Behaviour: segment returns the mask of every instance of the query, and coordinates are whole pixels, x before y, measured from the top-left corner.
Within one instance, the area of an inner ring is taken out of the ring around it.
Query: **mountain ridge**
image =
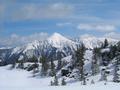
[[[16,59],[15,57],[17,57],[17,59],[19,59],[20,55],[24,55],[25,57],[32,58],[30,57],[35,56],[39,58],[43,53],[49,57],[53,57],[57,59],[59,54],[63,57],[69,56],[70,55],[74,53],[74,49],[75,51],[79,45],[80,47],[81,43],[83,43],[87,49],[92,49],[96,47],[100,47],[106,38],[102,38],[90,37],[85,37],[79,38],[79,41],[69,39],[62,35],[58,33],[54,33],[54,34],[47,38],[46,40],[42,41],[36,40],[32,42],[22,46],[20,46],[13,48],[9,51],[12,51],[7,54],[8,57],[9,55],[8,60],[11,60],[15,58]],[[110,45],[113,45],[117,43],[119,41],[117,40],[108,38],[108,41]]]

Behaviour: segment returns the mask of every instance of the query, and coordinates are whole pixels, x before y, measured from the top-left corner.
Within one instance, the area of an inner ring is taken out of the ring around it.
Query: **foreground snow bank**
[[[9,67],[11,66],[8,66],[4,67],[0,67],[0,90],[116,90],[120,89],[120,85],[118,84],[117,84],[110,82],[106,84],[108,85],[104,85],[104,83],[103,82],[97,83],[97,81],[95,85],[90,85],[82,86],[81,87],[80,82],[78,82],[72,83],[67,85],[69,86],[61,86],[55,87],[49,86],[49,85],[51,78],[33,78],[31,73],[26,71],[14,69],[13,70],[9,70]]]
[[[40,87],[33,87],[35,86],[31,87],[4,87],[0,88],[2,90],[119,90],[120,88],[120,86],[118,85],[99,85],[85,86],[81,86],[77,85],[79,86],[65,86],[51,87],[52,86],[47,87],[43,87],[39,86]]]

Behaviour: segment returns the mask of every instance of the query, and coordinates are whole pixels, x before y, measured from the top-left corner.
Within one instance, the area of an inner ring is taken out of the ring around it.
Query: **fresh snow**
[[[1,71],[0,78],[0,90],[116,90],[120,89],[120,85],[115,83],[110,82],[106,84],[105,86],[103,82],[100,82],[93,85],[89,84],[85,86],[81,85],[82,84],[78,81],[79,82],[74,82],[74,80],[69,82],[67,85],[68,86],[51,86],[49,85],[50,83],[51,78],[49,77],[44,78],[40,77],[32,77],[32,72],[28,72],[23,70],[16,69],[10,70],[9,67],[10,69],[10,65],[7,66],[1,67],[0,68],[0,73]],[[98,76],[94,77],[97,81]],[[75,83],[72,83],[73,82]]]
[[[25,56],[21,55],[18,60],[19,61],[23,60],[25,58],[23,57]]]
[[[1,88],[19,88],[17,89],[22,88],[40,88],[42,86],[43,87],[48,86],[49,81],[48,78],[43,78],[45,79],[41,78],[37,79],[39,78],[33,78],[32,76],[32,72],[28,72],[23,70],[16,69],[10,70],[9,67],[10,69],[10,65],[4,67],[0,67],[0,73],[1,71],[0,78],[0,83],[1,81],[0,85],[0,89],[4,90]]]
[[[108,48],[103,49],[101,51],[102,53],[106,52],[110,52],[110,49]]]

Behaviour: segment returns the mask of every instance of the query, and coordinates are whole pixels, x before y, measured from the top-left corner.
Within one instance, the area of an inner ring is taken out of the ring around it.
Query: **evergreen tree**
[[[50,85],[53,86],[54,84],[52,80],[51,79]]]
[[[113,60],[116,56],[116,51],[120,50],[116,48],[118,47],[116,45],[112,46],[111,44],[110,49],[110,55],[109,55],[111,60]]]
[[[120,40],[117,44],[117,51],[120,52]]]
[[[18,67],[16,68],[24,69],[25,58],[23,54],[21,57],[20,55],[20,58],[18,60]]]
[[[55,74],[54,79],[54,85],[57,86],[59,85],[58,78]]]
[[[79,70],[79,77],[80,81],[82,81],[84,77],[84,59],[85,47],[83,43],[79,48],[78,46],[75,56],[76,54],[76,63],[75,63]]]
[[[35,77],[36,69],[37,68],[33,68],[33,77]]]
[[[91,84],[95,84],[94,80],[92,78]]]
[[[16,61],[13,61],[12,66],[11,65],[10,69],[14,69],[16,65]]]
[[[111,60],[109,56],[110,54],[110,52],[108,51],[106,51],[102,53],[102,65],[104,66],[108,66],[108,64],[109,64]]]
[[[38,61],[38,59],[34,54],[32,58],[31,57],[32,62],[37,63]]]
[[[83,81],[83,85],[86,85],[87,84],[86,79],[86,77],[84,75]]]
[[[99,48],[94,48],[93,51],[92,63],[91,67],[92,71],[92,75],[97,75],[95,74],[99,73],[99,61],[98,63],[100,50]]]
[[[58,59],[57,70],[59,70],[63,67],[62,63],[62,59],[61,61],[62,57],[60,52],[58,52]]]
[[[62,63],[61,59],[58,59],[57,70],[60,70],[62,67]]]
[[[66,82],[64,78],[63,77],[61,84],[63,86],[67,85],[66,84]]]
[[[120,76],[119,78],[120,75],[118,73],[118,66],[116,64],[114,71],[113,83],[114,82],[120,82]]]
[[[104,40],[103,48],[106,48],[109,44],[107,39]]]
[[[39,64],[35,62],[33,65],[33,77],[35,77],[35,74],[39,72]]]
[[[55,69],[55,65],[52,59],[51,61],[51,63],[50,70],[51,68],[50,72],[50,76],[55,76],[56,70]]]
[[[116,59],[114,71],[113,81],[118,83],[119,81],[120,83],[120,42],[118,42],[116,47],[117,47],[115,54],[116,55],[115,59]]]
[[[107,76],[106,69],[102,69],[101,72],[101,76],[100,81],[104,81],[107,82]]]
[[[18,68],[23,69],[24,69],[24,60],[20,60],[22,61],[19,61]]]
[[[47,73],[49,66],[47,59],[45,56],[42,56],[40,59],[40,63],[42,64],[41,71],[41,76],[46,76],[47,74]]]
[[[115,64],[114,72],[113,81],[118,83],[119,81],[120,83],[120,75],[119,71],[120,71],[119,69],[120,65],[120,56],[119,56],[115,59],[117,59],[115,63]]]

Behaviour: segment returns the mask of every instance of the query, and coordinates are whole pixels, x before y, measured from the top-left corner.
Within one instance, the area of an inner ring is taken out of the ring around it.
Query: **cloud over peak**
[[[92,31],[105,32],[111,32],[116,30],[116,27],[114,25],[102,24],[80,24],[76,27],[80,30]]]

